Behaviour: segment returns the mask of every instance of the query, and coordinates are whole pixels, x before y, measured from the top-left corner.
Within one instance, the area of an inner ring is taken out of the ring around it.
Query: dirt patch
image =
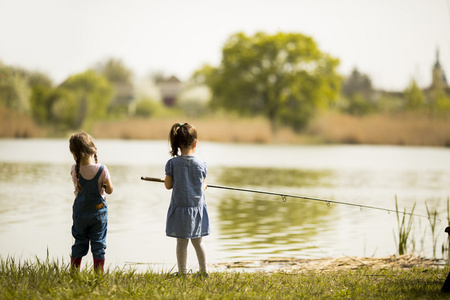
[[[363,268],[369,268],[378,270],[387,269],[410,269],[414,267],[421,267],[425,268],[434,267],[441,267],[445,266],[445,262],[438,259],[432,259],[411,255],[405,255],[401,256],[377,257],[350,257],[330,258],[308,259],[286,258],[271,258],[264,260],[251,260],[219,263],[212,266],[218,269],[233,270],[241,270],[250,272],[255,271],[264,271],[273,272],[277,271],[286,272],[313,271],[335,271],[347,269],[348,270],[355,270]]]

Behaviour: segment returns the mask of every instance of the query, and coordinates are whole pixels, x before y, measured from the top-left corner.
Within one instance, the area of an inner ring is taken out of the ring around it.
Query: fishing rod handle
[[[147,181],[160,182],[164,182],[164,180],[163,179],[151,177],[141,176],[141,180]]]

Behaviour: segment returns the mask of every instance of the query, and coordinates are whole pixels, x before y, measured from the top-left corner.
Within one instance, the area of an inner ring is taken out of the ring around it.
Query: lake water
[[[450,148],[375,146],[305,146],[208,143],[200,141],[195,154],[209,163],[207,183],[322,198],[394,209],[396,195],[400,209],[410,211],[416,202],[415,214],[427,215],[426,202],[431,211],[437,210],[441,221],[436,224],[437,244],[436,257],[442,258],[441,246],[448,240],[444,230],[448,223],[447,200],[450,195]],[[208,263],[276,257],[315,258],[353,256],[388,256],[396,253],[397,217],[395,213],[334,204],[289,198],[284,203],[281,197],[209,188],[206,194],[212,232],[205,240]],[[73,159],[68,149],[68,140],[52,139],[9,140],[0,140],[0,256],[21,259],[46,258],[48,252],[51,259],[58,259],[68,262],[73,239],[71,235],[71,209],[74,199],[72,182],[69,174]],[[160,183],[141,181],[140,176],[164,178],[164,165],[169,158],[167,141],[97,140],[99,161],[109,168],[115,188],[114,193],[108,196],[109,216],[106,264],[110,267],[134,267],[157,270],[169,270],[176,265],[175,239],[165,237],[165,220],[171,193]],[[409,250],[426,257],[433,257],[433,242],[428,218],[415,217]],[[188,247],[188,265],[196,270],[197,262],[193,246]],[[82,263],[93,263],[90,252]]]

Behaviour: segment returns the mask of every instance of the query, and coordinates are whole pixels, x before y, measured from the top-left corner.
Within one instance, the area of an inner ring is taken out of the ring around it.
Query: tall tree
[[[46,124],[52,122],[51,115],[52,103],[53,105],[52,99],[55,99],[51,95],[55,90],[53,84],[51,80],[47,75],[37,72],[29,73],[28,80],[29,85],[32,91],[30,99],[30,103],[31,111],[34,119],[38,122],[42,124]]]
[[[128,113],[128,106],[133,99],[132,71],[124,64],[122,60],[114,58],[111,58],[99,64],[98,63],[95,69],[101,74],[105,76],[108,80],[113,88],[114,92],[113,98],[111,102],[111,111],[119,114]]]
[[[372,86],[372,82],[369,76],[360,72],[355,68],[354,68],[349,76],[345,80],[342,87],[342,93],[344,97],[343,99],[344,105],[341,106],[341,110],[347,113],[354,115],[363,115],[376,111],[376,106],[374,100],[374,91]]]
[[[370,78],[367,74],[362,73],[355,68],[354,67],[351,74],[346,79],[342,87],[342,93],[347,96],[351,97],[356,94],[359,94],[365,98],[370,101],[373,96],[373,91],[372,82]]]
[[[415,80],[412,80],[409,86],[405,89],[404,93],[404,97],[406,102],[405,105],[405,109],[408,110],[417,110],[424,107],[425,97],[424,93],[422,91],[418,86]]]
[[[59,116],[65,118],[67,112],[77,117],[70,120],[70,128],[75,129],[83,127],[88,128],[98,119],[106,118],[107,110],[112,98],[113,92],[112,88],[107,79],[102,75],[92,70],[89,70],[85,72],[71,76],[57,88],[61,90],[58,99],[54,102],[53,107]]]
[[[29,111],[29,99],[31,91],[28,85],[27,79],[22,70],[8,66],[4,65],[0,62],[0,105],[16,111],[27,112]]]
[[[220,107],[246,115],[265,115],[270,121],[274,130],[279,123],[291,126],[296,130],[303,129],[319,107],[323,107],[335,99],[339,92],[341,79],[336,70],[339,63],[338,59],[333,58],[327,54],[321,52],[312,38],[299,33],[279,33],[272,35],[260,32],[252,36],[247,36],[243,33],[238,33],[231,36],[225,44],[222,50],[222,61],[218,67],[207,66],[193,74],[197,82],[205,83],[212,90],[212,99],[211,103],[213,107]]]

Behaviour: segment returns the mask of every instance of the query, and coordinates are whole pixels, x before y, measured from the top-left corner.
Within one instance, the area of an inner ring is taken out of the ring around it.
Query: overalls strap
[[[95,176],[91,179],[87,180],[80,176],[80,183],[83,188],[79,191],[75,201],[74,209],[80,213],[85,212],[92,212],[104,207],[105,205],[105,199],[101,195],[98,188],[98,181],[104,169],[104,165],[102,164],[99,169]]]

